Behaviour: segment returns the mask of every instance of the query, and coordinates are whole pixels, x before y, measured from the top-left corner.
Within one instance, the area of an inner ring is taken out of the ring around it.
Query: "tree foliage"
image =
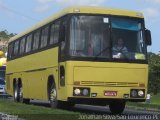
[[[10,38],[16,35],[15,33],[10,33],[6,30],[2,30],[1,32],[0,30],[0,51],[3,51],[5,53],[7,51],[8,41]]]
[[[148,83],[149,87],[149,90],[148,88],[149,92],[153,92],[154,94],[158,94],[156,93],[160,92],[160,56],[156,54],[152,53],[148,53],[149,65],[149,85]]]
[[[4,30],[0,31],[0,37],[6,39],[8,39],[16,35],[15,33],[8,33],[8,31],[7,30]]]

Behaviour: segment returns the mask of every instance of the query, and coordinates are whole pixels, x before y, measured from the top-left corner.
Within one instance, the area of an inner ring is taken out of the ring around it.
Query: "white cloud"
[[[53,5],[69,6],[82,5],[93,6],[97,6],[101,5],[108,0],[36,0],[38,4],[36,8],[36,11],[39,12],[44,12],[51,8]]]
[[[160,4],[160,0],[148,0],[153,3],[156,3]]]
[[[106,1],[107,0],[55,0],[58,4],[65,5],[100,5]]]
[[[160,0],[152,0],[152,2],[159,3],[160,4]],[[151,0],[150,0],[151,1]]]
[[[144,9],[142,11],[144,14],[146,22],[148,25],[152,25],[158,22],[159,20],[160,15],[159,14],[159,10],[156,8],[150,8],[152,7]]]
[[[155,4],[160,4],[160,0],[142,0],[148,2]]]
[[[145,8],[147,9],[143,9],[142,11],[145,15],[146,17],[150,18],[154,19],[152,18],[157,18],[159,15],[159,10],[155,8]]]
[[[43,4],[55,1],[53,0],[37,0],[38,3]]]

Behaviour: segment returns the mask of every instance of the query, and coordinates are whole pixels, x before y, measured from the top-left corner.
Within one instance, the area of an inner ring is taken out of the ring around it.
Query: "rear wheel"
[[[18,102],[25,103],[25,104],[29,104],[30,103],[30,99],[27,99],[23,98],[23,89],[21,83],[18,88]]]
[[[125,101],[121,100],[116,100],[118,101],[114,101],[110,102],[109,107],[112,114],[120,114],[124,111],[125,105]]]
[[[14,90],[13,95],[15,103],[16,102],[18,102],[18,86],[16,82],[13,86]]]

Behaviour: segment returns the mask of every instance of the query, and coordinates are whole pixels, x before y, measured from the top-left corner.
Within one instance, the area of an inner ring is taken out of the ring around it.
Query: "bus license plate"
[[[117,91],[105,91],[104,94],[104,96],[117,96]]]

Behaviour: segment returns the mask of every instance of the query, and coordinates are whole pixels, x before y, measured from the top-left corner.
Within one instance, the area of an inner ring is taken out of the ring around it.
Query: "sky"
[[[134,10],[139,11],[144,13],[145,19],[146,28],[150,30],[151,30],[152,38],[152,46],[148,46],[148,51],[152,52],[157,53],[160,51],[160,29],[159,31],[160,25],[160,13],[159,15],[160,7],[160,0],[0,0],[0,31],[5,29],[10,33],[17,33],[21,32],[35,24],[40,21],[69,6],[85,5],[86,6],[101,6],[105,7],[118,8],[130,10]]]

